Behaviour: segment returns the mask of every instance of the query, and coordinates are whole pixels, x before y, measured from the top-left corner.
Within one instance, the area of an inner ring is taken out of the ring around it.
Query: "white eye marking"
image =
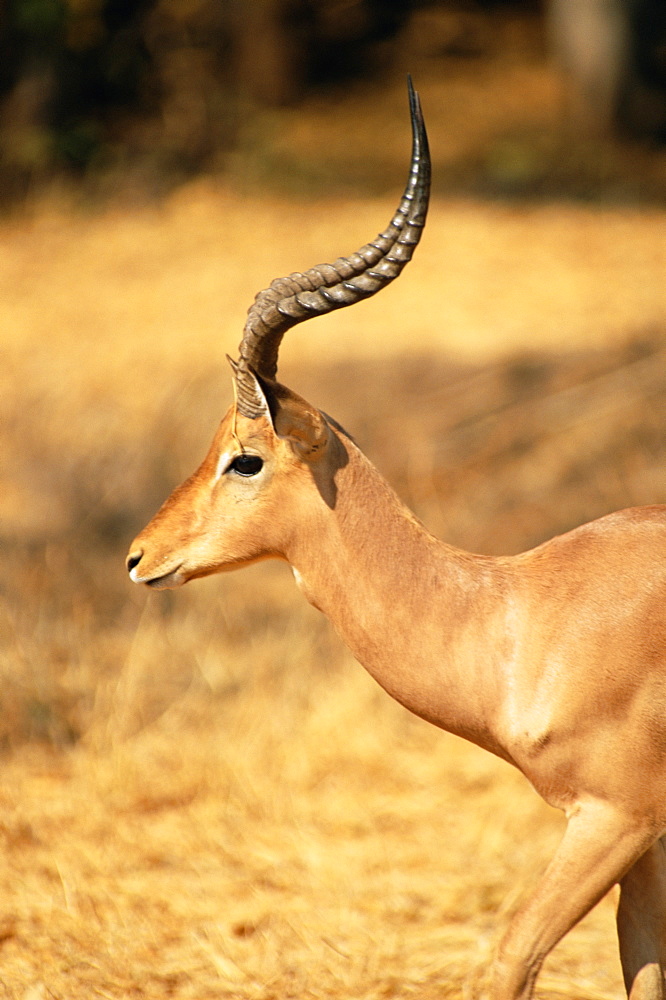
[[[225,473],[235,453],[235,449],[233,450],[229,449],[221,453],[216,467],[214,479],[216,481]]]

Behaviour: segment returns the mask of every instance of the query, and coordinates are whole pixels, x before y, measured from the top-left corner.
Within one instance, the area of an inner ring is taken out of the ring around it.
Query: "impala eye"
[[[241,454],[234,459],[228,467],[228,471],[232,471],[244,477],[250,477],[259,473],[264,465],[263,461],[259,456],[247,454]]]

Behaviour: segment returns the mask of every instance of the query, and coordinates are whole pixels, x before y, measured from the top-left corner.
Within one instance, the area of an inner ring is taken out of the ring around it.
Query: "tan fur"
[[[361,663],[390,694],[416,714],[491,751],[518,767],[547,802],[565,811],[569,822],[562,843],[536,890],[511,922],[499,948],[494,971],[494,1000],[528,1000],[543,959],[562,936],[618,881],[621,887],[618,927],[625,982],[632,1000],[663,999],[666,962],[666,862],[662,838],[666,830],[666,506],[635,509],[610,515],[516,557],[492,558],[462,552],[434,538],[403,505],[376,470],[338,427],[284,387],[264,384],[266,411],[254,420],[229,411],[201,468],[177,490],[135,541],[128,561],[133,580],[161,588],[270,557],[288,560],[308,600],[326,614]],[[265,460],[260,474],[245,479],[225,470],[240,448]]]

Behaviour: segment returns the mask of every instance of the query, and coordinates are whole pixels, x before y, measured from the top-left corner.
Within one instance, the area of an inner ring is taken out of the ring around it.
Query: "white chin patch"
[[[159,590],[168,589],[173,589],[182,586],[185,581],[185,578],[179,568],[171,572],[158,577],[153,578],[141,576],[137,571],[138,567],[132,570],[129,575],[132,581],[138,584],[143,584],[153,589]]]
[[[184,579],[178,571],[155,579],[143,581],[143,582],[152,589],[160,590],[173,589],[180,587],[184,583]]]

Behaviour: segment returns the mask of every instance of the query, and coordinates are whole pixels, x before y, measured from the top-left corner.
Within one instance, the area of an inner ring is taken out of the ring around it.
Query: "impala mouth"
[[[181,586],[186,582],[187,578],[182,571],[182,564],[163,574],[155,576],[143,576],[140,571],[141,568],[139,564],[130,567],[129,574],[131,580],[138,584],[143,584],[153,589],[174,589]]]
[[[177,569],[158,577],[146,579],[141,579],[138,581],[153,589],[159,590],[166,589],[174,589],[183,585],[187,579],[184,574],[180,572],[180,566]]]

